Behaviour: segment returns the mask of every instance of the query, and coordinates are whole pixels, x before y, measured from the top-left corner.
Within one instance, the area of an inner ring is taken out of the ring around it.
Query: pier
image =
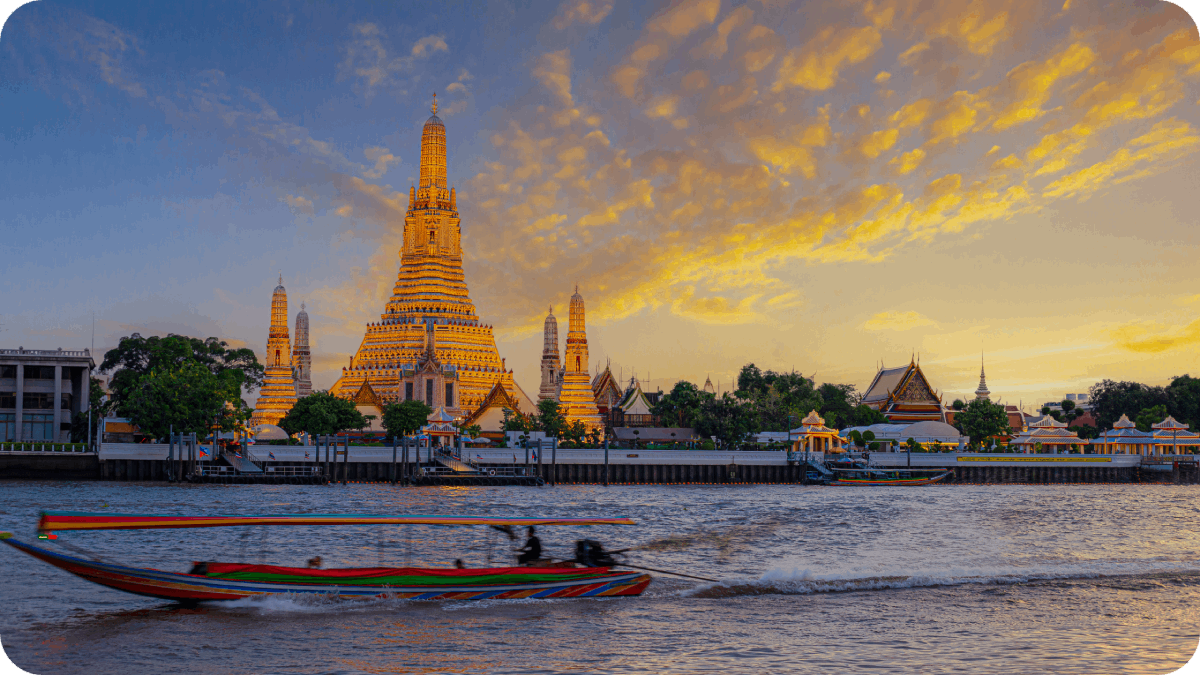
[[[350,447],[348,453],[309,446],[258,446],[241,469],[227,462],[197,462],[198,471],[183,471],[178,453],[173,456],[174,467],[169,467],[167,444],[105,444],[97,452],[53,450],[30,444],[0,444],[0,478],[23,479],[133,481],[167,481],[173,478],[189,482],[229,484],[323,484],[329,482],[403,482],[406,474],[414,485],[713,484],[803,484],[819,482],[823,455],[814,452],[808,465],[801,454],[790,457],[786,451],[702,451],[623,449],[530,449],[490,448],[470,451],[466,462],[442,459],[447,456],[410,448],[406,473],[401,450],[394,465],[392,447]],[[953,471],[941,484],[1072,484],[1129,483],[1200,484],[1200,469],[1196,455],[1142,457],[1138,455],[1036,455],[957,453],[873,453],[868,457],[872,466],[887,469],[939,469]]]

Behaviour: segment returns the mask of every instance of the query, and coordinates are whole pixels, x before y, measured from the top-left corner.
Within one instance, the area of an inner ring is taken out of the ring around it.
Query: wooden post
[[[604,458],[603,481],[603,486],[608,486],[609,482],[609,440],[606,438],[604,442]]]
[[[552,485],[557,484],[558,479],[557,464],[556,458],[558,441],[557,436],[551,440],[552,446],[551,448],[552,452],[551,470],[553,479]]]
[[[396,471],[397,453],[396,440],[393,435],[393,455],[389,473],[390,483],[394,486],[396,483]]]
[[[342,484],[346,486],[348,475],[348,435],[343,434],[342,438],[343,440],[343,451],[342,474]]]
[[[538,476],[545,480],[543,468],[543,458],[544,452],[542,439],[538,439],[538,446],[537,456],[538,464]]]

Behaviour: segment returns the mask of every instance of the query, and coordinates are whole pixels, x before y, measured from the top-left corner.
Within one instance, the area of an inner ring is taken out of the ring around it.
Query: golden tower
[[[499,356],[491,326],[481,322],[469,297],[462,266],[461,229],[454,188],[447,188],[446,136],[443,122],[438,116],[435,96],[431,116],[424,125],[421,145],[419,185],[410,189],[397,282],[378,322],[367,323],[364,339],[330,393],[349,399],[367,382],[385,403],[413,399],[425,401],[432,397],[435,406],[443,405],[451,415],[464,416],[477,409],[498,380],[512,397],[519,398],[512,374]],[[426,355],[427,344],[435,353]]]
[[[301,311],[297,315],[295,321],[295,341],[292,353],[293,363],[293,374],[297,397],[301,398],[312,394],[311,375],[311,355],[309,345],[309,317],[306,311],[305,305],[302,301]]]
[[[603,423],[597,407],[589,373],[588,349],[586,335],[584,301],[577,288],[570,301],[569,318],[569,329],[566,344],[564,370],[559,397],[560,409],[568,422],[581,421],[591,429],[603,429]]]
[[[267,344],[266,365],[263,384],[250,421],[250,427],[266,424],[277,425],[292,407],[297,400],[292,368],[292,353],[289,340],[287,300],[286,292],[280,275],[279,284],[274,290],[271,307],[271,322]]]

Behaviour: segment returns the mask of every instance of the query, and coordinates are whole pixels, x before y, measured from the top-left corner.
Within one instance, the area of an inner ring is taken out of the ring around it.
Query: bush
[[[710,440],[705,440],[700,444],[700,449],[705,450],[715,450],[715,444]]]

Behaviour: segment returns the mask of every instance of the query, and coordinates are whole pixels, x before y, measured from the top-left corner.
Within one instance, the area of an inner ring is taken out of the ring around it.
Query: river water
[[[0,639],[11,660],[38,675],[65,673],[684,673],[900,672],[905,673],[1169,673],[1185,664],[1200,641],[1200,487],[1124,485],[960,486],[889,488],[770,486],[566,486],[539,488],[400,488],[368,484],[341,486],[175,486],[129,483],[0,482],[0,528],[30,540],[40,508],[135,513],[395,513],[535,516],[630,516],[637,527],[546,528],[540,533],[548,554],[569,557],[575,538],[599,538],[611,548],[642,546],[629,562],[719,579],[714,584],[659,575],[639,598],[462,602],[356,601],[276,598],[185,607],[98,587],[5,547],[0,547]],[[487,528],[262,528],[64,533],[60,539],[116,562],[183,571],[196,559],[302,565],[317,553],[328,567],[418,564],[449,567],[458,556],[474,567],[504,560],[506,543]]]

